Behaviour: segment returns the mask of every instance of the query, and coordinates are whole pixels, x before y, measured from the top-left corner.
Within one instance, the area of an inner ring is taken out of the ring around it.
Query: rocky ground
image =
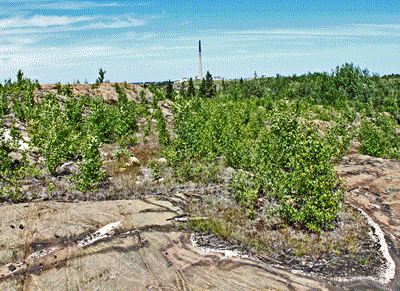
[[[356,154],[352,154],[344,157],[342,161],[335,169],[343,180],[346,191],[345,201],[363,210],[366,215],[381,228],[382,232],[379,236],[387,242],[389,247],[381,246],[381,251],[387,257],[386,264],[387,270],[382,275],[388,282],[390,278],[394,278],[388,286],[394,290],[398,290],[400,287],[398,265],[399,267],[400,241],[400,226],[399,222],[400,216],[399,200],[400,194],[400,161],[377,158]],[[380,232],[375,229],[375,233]]]
[[[97,85],[93,84],[71,84],[70,87],[72,94],[79,96],[100,97],[109,102],[118,102],[118,94],[115,89],[115,83],[105,82]],[[139,85],[130,84],[126,83],[118,83],[121,88],[124,88],[125,93],[128,99],[129,100],[133,100],[140,101],[141,92],[147,100],[151,101],[153,96],[151,92]],[[58,85],[56,84],[46,84],[41,86],[40,90],[36,89],[33,93],[36,100],[50,93],[56,94],[61,93]],[[62,94],[59,94],[59,97],[62,98]]]
[[[153,199],[144,200],[125,200],[101,202],[71,203],[46,202],[23,204],[2,207],[3,218],[1,224],[1,260],[4,265],[0,273],[1,290],[186,290],[333,290],[317,280],[293,274],[285,269],[266,265],[250,259],[226,257],[217,253],[202,254],[190,244],[190,234],[185,231],[179,231],[172,220],[180,211],[171,204]],[[79,249],[77,242],[100,227],[115,221],[121,221],[121,226],[114,234],[98,242]]]
[[[318,256],[298,256],[293,250],[287,249],[283,252],[272,252],[270,256],[260,255],[253,250],[240,249],[237,245],[221,240],[210,234],[191,234],[184,225],[189,220],[202,218],[188,217],[186,207],[208,196],[225,194],[227,188],[224,183],[216,185],[178,184],[171,179],[172,174],[165,159],[158,155],[159,149],[155,136],[146,137],[141,133],[137,133],[139,143],[129,148],[133,156],[123,159],[117,159],[119,148],[117,144],[104,145],[100,151],[104,164],[104,170],[111,174],[108,180],[99,184],[96,191],[83,193],[75,189],[71,177],[79,171],[76,161],[70,161],[59,166],[55,178],[40,170],[20,182],[21,196],[4,202],[0,209],[0,284],[2,290],[258,290],[400,290],[399,268],[400,256],[400,161],[376,158],[360,155],[353,151],[346,155],[336,167],[345,191],[346,206],[370,224],[369,233],[357,254],[333,253]],[[20,150],[12,153],[15,165],[26,162],[44,171],[44,160],[36,148],[29,148],[25,159],[21,152],[28,146],[29,138],[26,125],[17,123],[15,127],[22,135]],[[95,87],[85,84],[71,84],[72,93],[79,95],[100,96],[111,102],[116,101],[117,95],[114,86],[107,83]],[[138,100],[144,96],[151,101],[151,93],[137,85],[129,85],[125,90],[129,99]],[[37,99],[48,93],[57,94],[57,85],[43,85],[41,90],[33,92]],[[168,121],[172,122],[171,103],[164,101],[159,104]],[[163,173],[162,177],[156,176],[149,166],[152,161],[157,162]],[[336,235],[352,221],[343,214],[336,223],[343,224]],[[96,230],[116,222],[121,223],[101,235]],[[14,117],[10,116],[2,122],[7,129],[11,126]],[[226,182],[229,178],[229,171],[222,174],[221,180]],[[145,127],[147,120],[139,120],[139,126]],[[17,201],[28,203],[12,204]]]
[[[54,191],[54,196],[40,201],[23,204],[2,206],[1,237],[1,262],[9,272],[21,262],[27,261],[30,255],[40,250],[55,248],[54,260],[48,258],[52,253],[36,261],[20,271],[14,270],[13,275],[5,273],[1,284],[8,290],[46,290],[50,287],[61,290],[79,286],[80,290],[93,290],[92,286],[102,286],[99,290],[126,290],[128,281],[136,285],[138,290],[154,287],[158,290],[186,290],[203,290],[203,282],[208,282],[209,289],[224,290],[262,290],[261,285],[252,283],[262,282],[272,290],[337,290],[342,286],[351,290],[395,290],[398,286],[395,280],[386,287],[378,281],[365,278],[349,281],[356,275],[369,275],[381,267],[376,262],[387,265],[380,255],[371,258],[370,269],[360,268],[360,263],[354,255],[331,255],[319,259],[296,256],[290,253],[275,259],[244,250],[214,237],[198,234],[194,236],[183,230],[185,221],[191,219],[185,215],[184,206],[199,199],[207,193],[220,190],[219,186],[198,187],[194,184],[178,185],[169,188],[158,183],[145,186],[141,185],[142,193],[132,195],[141,198],[125,200],[121,194],[121,200],[107,201],[106,193],[110,190],[110,183],[91,197],[87,197],[83,200],[104,200],[97,202],[78,202],[78,197]],[[398,260],[398,229],[389,219],[398,219],[398,214],[385,207],[396,197],[394,192],[386,193],[385,200],[366,202],[367,192],[355,194],[354,190],[347,192],[347,199],[355,199],[354,203],[372,217],[383,228],[392,259]],[[122,225],[117,229],[115,234],[81,250],[76,248],[77,242],[104,225],[121,220]],[[369,238],[365,243],[364,253],[378,254],[382,244]],[[227,257],[221,250],[239,251],[239,257]],[[91,266],[91,260],[107,262],[103,268]],[[348,156],[338,168],[340,175],[350,177],[348,172],[341,172],[340,167],[346,167]],[[151,274],[161,272],[152,268],[167,270],[160,279]],[[247,272],[254,274],[256,281],[247,281]],[[132,278],[132,274],[140,272],[146,279]],[[353,154],[353,159],[374,159]],[[374,179],[368,183],[362,183],[358,189],[370,186]],[[360,162],[358,173],[362,174],[364,165]],[[224,278],[233,278],[222,282],[215,272]],[[135,268],[150,268],[145,273]],[[374,277],[381,280],[388,273]],[[91,255],[81,255],[81,251],[89,252]],[[397,172],[386,173],[388,178]],[[160,262],[168,267],[159,267]],[[381,222],[385,216],[387,224]],[[74,202],[55,202],[54,200]],[[66,257],[65,250],[71,255]]]
[[[2,290],[127,290],[134,286],[136,290],[311,290],[395,290],[399,287],[396,279],[385,285],[376,280],[365,278],[349,280],[336,280],[330,276],[336,274],[329,271],[330,264],[325,263],[326,271],[319,274],[315,267],[306,266],[302,272],[296,271],[302,263],[294,262],[276,261],[239,248],[212,236],[195,235],[183,230],[183,223],[189,219],[180,205],[200,199],[210,188],[196,188],[193,184],[172,188],[167,196],[163,189],[137,199],[125,199],[110,201],[75,202],[71,203],[48,201],[41,201],[1,206],[2,219],[0,225],[0,261],[3,266],[0,270],[0,283]],[[79,248],[80,242],[93,240],[97,229],[114,222],[122,223],[101,239]],[[398,248],[391,236],[396,229],[393,225],[388,229],[381,223],[393,258],[398,261]],[[356,265],[349,259],[346,263],[349,270]],[[319,266],[319,262],[314,262],[314,266]],[[377,202],[380,207],[385,204]]]

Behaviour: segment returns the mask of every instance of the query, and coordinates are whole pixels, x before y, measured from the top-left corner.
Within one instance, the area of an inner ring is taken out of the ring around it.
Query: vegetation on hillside
[[[267,208],[271,215],[279,214],[286,223],[303,227],[309,230],[318,232],[323,228],[331,228],[340,208],[342,193],[338,190],[339,182],[334,171],[334,164],[346,150],[352,138],[357,135],[361,143],[360,153],[389,158],[399,158],[399,140],[394,117],[398,115],[400,81],[396,79],[383,79],[351,64],[346,64],[331,73],[317,73],[300,76],[266,78],[225,82],[222,90],[216,92],[209,72],[194,95],[189,88],[175,99],[175,132],[177,136],[167,149],[169,160],[177,175],[183,180],[199,180],[205,182],[217,182],[220,167],[231,167],[236,171],[230,183],[230,193],[248,214],[248,218],[255,219],[260,211]],[[321,134],[313,120],[329,121],[331,125]],[[355,127],[361,120],[361,126]]]
[[[346,64],[329,73],[311,73],[300,76],[283,76],[225,81],[216,86],[209,71],[201,83],[194,83],[192,79],[178,88],[170,81],[159,84],[148,84],[147,88],[153,92],[151,107],[147,104],[143,93],[139,103],[126,98],[123,87],[114,85],[120,97],[114,105],[97,99],[74,95],[69,85],[58,85],[58,94],[49,94],[37,100],[33,96],[33,89],[40,88],[39,83],[26,79],[20,71],[15,82],[8,80],[0,86],[0,113],[2,117],[11,116],[28,126],[32,143],[44,156],[47,169],[51,175],[57,175],[57,167],[69,160],[79,161],[80,172],[74,178],[78,189],[86,191],[105,178],[99,153],[100,144],[118,142],[124,144],[138,129],[137,120],[144,116],[148,122],[147,135],[151,130],[151,120],[155,119],[158,139],[177,180],[207,183],[219,183],[226,168],[231,168],[233,173],[229,183],[229,192],[237,207],[251,220],[256,220],[261,214],[270,217],[280,217],[280,225],[290,225],[315,232],[334,227],[341,206],[342,194],[339,188],[340,183],[334,171],[334,165],[346,151],[352,139],[357,138],[361,144],[358,150],[364,154],[387,158],[399,158],[399,142],[396,119],[399,119],[400,93],[400,79],[395,76],[381,77],[374,75],[351,64]],[[3,195],[12,195],[18,188],[13,186],[24,168],[13,166],[9,155],[18,145],[18,131],[10,130],[15,139],[5,139],[5,128],[0,129],[0,169],[1,179],[10,186],[8,190],[1,190]],[[169,125],[158,102],[167,99],[173,101],[174,120]],[[98,83],[103,83],[105,71],[100,69]]]
[[[13,117],[13,122],[27,123],[32,145],[38,148],[45,158],[45,164],[50,175],[57,176],[56,168],[67,161],[79,161],[80,174],[75,176],[78,189],[85,191],[90,189],[97,182],[104,180],[105,175],[101,170],[102,163],[99,153],[100,144],[106,143],[121,142],[137,130],[137,119],[143,112],[147,112],[147,105],[138,103],[127,99],[122,88],[116,84],[116,91],[120,94],[117,104],[108,104],[103,100],[73,95],[69,85],[61,86],[58,91],[61,95],[49,94],[38,100],[33,99],[33,90],[40,87],[38,83],[22,77],[22,73],[19,72],[17,82],[8,81],[0,87],[1,117]],[[8,154],[17,149],[20,139],[17,135],[14,139],[5,140],[4,129],[2,127],[1,144],[1,174],[3,178],[8,180],[16,176],[16,171],[24,169],[24,167],[14,168],[10,167],[11,159]],[[9,195],[9,191],[3,190],[2,196]],[[19,190],[14,187],[13,192]]]

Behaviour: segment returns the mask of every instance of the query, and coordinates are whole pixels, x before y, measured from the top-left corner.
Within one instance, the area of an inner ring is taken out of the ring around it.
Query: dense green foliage
[[[359,139],[361,142],[360,152],[363,154],[370,155],[378,157],[386,157],[391,158],[400,159],[400,140],[398,131],[396,129],[396,123],[392,117],[382,114],[377,114],[370,119],[364,120],[361,124],[359,134]]]
[[[38,87],[38,83],[33,83],[28,79],[23,79],[19,72],[17,83],[8,82],[0,89],[1,103],[1,111],[3,115],[13,112],[19,121],[28,123],[32,143],[42,151],[48,171],[53,175],[57,175],[57,167],[67,161],[79,161],[79,168],[81,173],[76,179],[81,190],[88,189],[96,182],[101,180],[105,177],[101,170],[102,164],[99,153],[99,146],[103,143],[110,143],[119,140],[129,143],[129,136],[137,130],[137,112],[140,106],[134,101],[128,101],[123,88],[116,86],[119,97],[117,104],[109,104],[100,99],[93,99],[86,97],[75,97],[69,85],[59,86],[58,91],[59,95],[49,94],[36,101],[33,100],[33,89]],[[9,168],[10,159],[7,155],[12,151],[9,141],[5,142],[1,135],[1,161],[4,166],[3,172]]]
[[[217,157],[221,158],[224,165],[232,167],[238,171],[231,185],[231,191],[235,198],[253,212],[258,199],[262,197],[271,200],[277,200],[281,206],[277,210],[289,223],[298,223],[312,230],[318,230],[321,226],[325,226],[334,219],[339,207],[340,195],[335,189],[337,182],[333,167],[332,159],[337,153],[336,143],[327,143],[327,139],[320,137],[311,123],[300,120],[293,106],[278,101],[271,110],[266,108],[268,101],[256,98],[232,100],[230,96],[223,96],[212,99],[197,99],[190,102],[183,100],[176,106],[176,116],[175,131],[177,135],[169,152],[169,159],[179,175],[186,179],[197,179],[199,164],[203,164],[206,171],[212,163],[216,166]]]
[[[102,164],[99,153],[99,148],[100,144],[96,136],[89,135],[85,137],[82,146],[82,150],[81,152],[82,156],[82,160],[79,167],[81,172],[76,178],[78,185],[78,189],[85,190],[90,189],[94,182],[102,181],[105,177],[105,174],[99,170]]]
[[[377,77],[349,63],[328,74],[315,73],[302,76],[263,78],[224,82],[222,90],[214,91],[215,86],[210,76],[202,81],[195,94],[189,93],[192,89],[191,81],[185,97],[175,101],[175,132],[177,136],[171,143],[168,153],[170,162],[178,176],[185,180],[218,181],[217,172],[221,164],[234,168],[236,173],[230,185],[230,190],[235,199],[247,209],[250,217],[255,218],[259,205],[277,205],[269,209],[291,224],[300,225],[312,231],[319,231],[323,227],[329,227],[331,222],[335,220],[340,207],[341,193],[337,190],[338,180],[334,171],[334,162],[344,154],[352,138],[356,136],[356,120],[362,120],[358,136],[361,143],[360,152],[378,156],[395,158],[399,156],[399,140],[393,116],[398,115],[400,81]],[[314,119],[330,122],[321,133]],[[390,116],[382,114],[385,110]]]
[[[168,130],[167,125],[165,118],[160,109],[158,109],[155,114],[155,116],[157,120],[157,127],[159,144],[165,146],[169,145],[170,143],[170,135]]]
[[[370,109],[380,111],[387,111],[393,114],[397,114],[399,109],[399,90],[400,80],[396,78],[393,79],[381,78],[375,75],[371,76],[367,70],[363,70],[351,64],[347,64],[336,68],[331,74],[325,73],[310,73],[306,75],[285,77],[278,75],[275,77],[261,78],[245,81],[240,85],[236,82],[225,82],[225,92],[238,97],[268,97],[274,100],[300,100],[305,101],[310,104],[317,104],[327,106],[332,106],[338,109],[350,106],[359,111]]]
[[[230,181],[229,190],[232,197],[252,220],[263,209],[280,216],[287,223],[317,232],[332,225],[340,208],[341,194],[337,189],[338,181],[333,168],[334,164],[346,151],[352,138],[358,138],[360,144],[359,153],[388,158],[399,158],[400,143],[396,118],[399,119],[400,96],[400,79],[395,76],[379,77],[350,64],[346,64],[329,73],[314,73],[300,76],[257,78],[249,80],[215,81],[208,71],[204,80],[189,80],[188,87],[182,84],[177,93],[171,81],[147,86],[153,94],[152,103],[148,104],[144,91],[140,93],[140,102],[127,100],[124,86],[115,85],[119,101],[112,105],[100,99],[74,96],[70,85],[57,84],[57,95],[51,94],[35,100],[33,90],[40,85],[27,79],[19,71],[16,83],[9,80],[0,85],[0,116],[12,117],[27,124],[32,142],[43,154],[48,172],[57,176],[57,168],[66,161],[77,161],[81,172],[74,177],[79,189],[89,189],[104,178],[99,151],[100,144],[117,142],[121,145],[131,145],[137,142],[135,134],[138,117],[146,116],[144,132],[145,137],[151,134],[153,118],[156,119],[159,144],[165,149],[167,159],[179,180],[192,180],[208,183],[220,181],[222,168],[232,167],[235,173]],[[16,150],[19,138],[16,131],[11,130],[12,140],[5,140],[5,130],[0,129],[0,173],[3,180],[10,180],[16,172],[10,153]],[[169,125],[159,104],[166,99],[173,100],[173,123]],[[105,71],[100,69],[98,83],[103,82]]]
[[[167,84],[166,89],[165,95],[167,99],[174,100],[174,94],[175,96],[174,92],[175,94],[173,87],[173,83],[169,80]]]
[[[6,138],[5,129],[1,128],[0,129],[0,162],[1,160],[0,167],[0,172],[2,173],[6,173],[10,170],[12,161],[8,154],[17,148],[17,144],[14,142],[18,139],[11,140]]]

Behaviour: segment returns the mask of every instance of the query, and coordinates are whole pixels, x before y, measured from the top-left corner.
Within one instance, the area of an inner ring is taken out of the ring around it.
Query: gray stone
[[[155,180],[153,175],[149,168],[145,167],[141,167],[140,170],[140,171],[142,175],[140,178],[141,185],[142,184],[147,183],[151,183]]]
[[[140,164],[140,163],[139,159],[133,156],[132,158],[131,156],[126,164],[127,167],[139,166]]]
[[[71,161],[69,162],[67,162],[61,165],[56,168],[56,173],[59,175],[79,174],[80,172],[80,171],[76,163]]]
[[[23,158],[22,154],[18,152],[10,152],[8,155],[9,158],[10,156],[11,160],[15,161],[19,161],[21,162]]]
[[[223,170],[223,171],[220,175],[221,179],[226,183],[230,181],[235,173],[237,171],[231,167],[228,167]]]

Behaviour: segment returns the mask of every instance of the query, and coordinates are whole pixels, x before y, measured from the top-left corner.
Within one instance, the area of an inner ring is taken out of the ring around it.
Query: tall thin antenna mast
[[[201,47],[201,42],[199,39],[199,79],[202,79],[203,78],[202,69],[202,62]]]

